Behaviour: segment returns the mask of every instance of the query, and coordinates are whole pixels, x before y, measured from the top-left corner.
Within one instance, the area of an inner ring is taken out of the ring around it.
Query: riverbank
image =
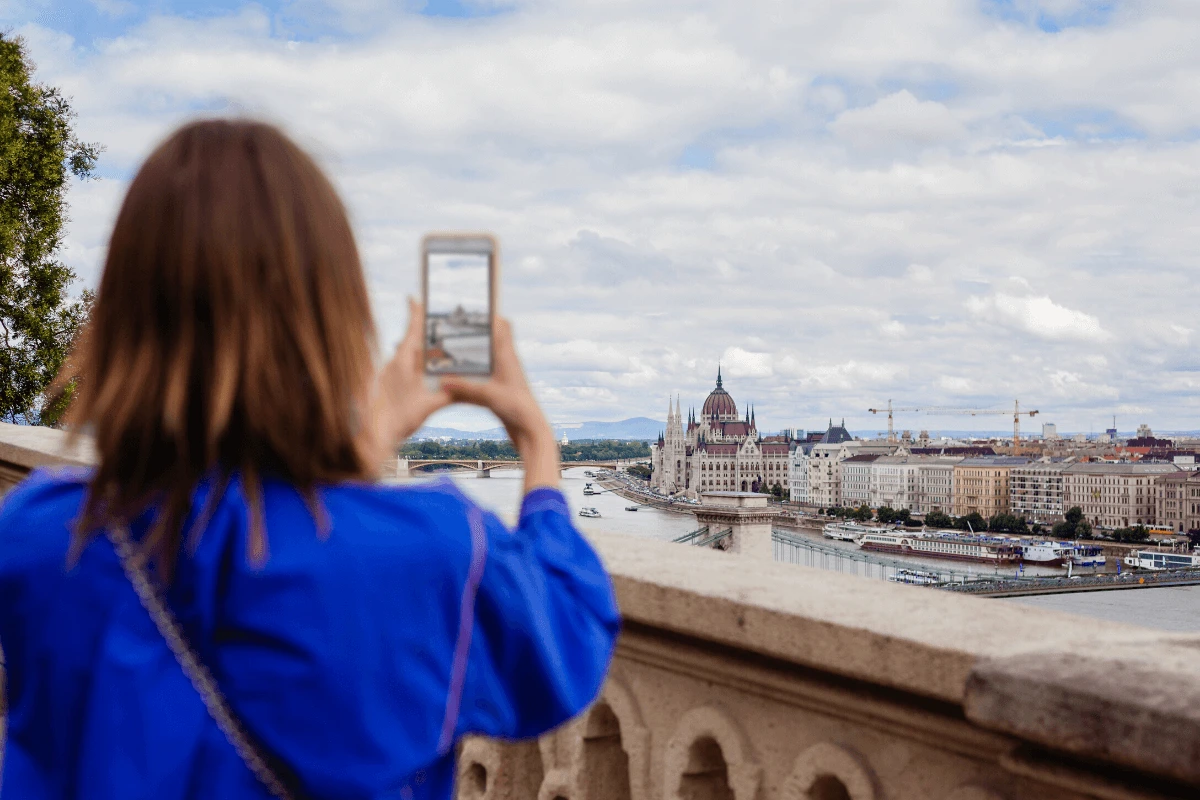
[[[695,514],[696,505],[674,502],[665,499],[661,499],[651,494],[644,494],[630,489],[620,481],[612,479],[598,479],[594,481],[607,491],[640,505],[680,514]]]

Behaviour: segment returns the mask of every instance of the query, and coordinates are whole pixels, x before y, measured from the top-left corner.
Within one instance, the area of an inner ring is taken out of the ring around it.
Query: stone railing
[[[458,798],[465,800],[1054,800],[1081,798],[1134,799],[1200,797],[1200,636],[1177,635],[1048,612],[1010,603],[881,582],[753,558],[750,550],[723,552],[616,535],[593,537],[613,576],[625,626],[608,682],[593,706],[577,719],[534,742],[504,743],[472,738],[460,747]],[[11,467],[25,457],[0,448],[0,458]],[[0,444],[13,432],[3,427]]]

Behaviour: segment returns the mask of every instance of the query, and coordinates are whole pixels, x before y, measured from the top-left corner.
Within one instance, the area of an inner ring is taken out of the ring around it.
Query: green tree
[[[987,528],[987,522],[979,512],[971,512],[970,514],[960,517],[956,520],[956,527],[977,533],[984,532]]]
[[[771,494],[781,501],[785,500],[785,492],[780,482],[776,481],[771,488]]]
[[[1021,516],[1008,513],[998,513],[988,520],[987,527],[989,531],[997,532],[1020,533],[1028,533],[1028,526],[1025,520]]]
[[[933,511],[925,514],[925,522],[926,526],[934,528],[951,528],[955,527],[955,522],[953,518],[941,511]]]
[[[1143,525],[1140,524],[1132,527],[1117,528],[1113,533],[1113,538],[1115,542],[1136,543],[1146,542],[1150,537],[1149,530]]]
[[[74,380],[50,403],[44,393],[63,364],[87,312],[89,298],[73,301],[66,292],[76,275],[56,258],[66,217],[65,193],[70,174],[84,179],[92,175],[100,147],[79,141],[71,125],[74,118],[69,102],[58,89],[34,82],[23,39],[0,33],[0,185],[0,420],[54,424],[65,410],[75,386]]]
[[[896,512],[889,506],[882,506],[876,512],[876,516],[879,522],[885,524],[890,524],[896,520]]]
[[[870,521],[873,515],[869,506],[865,503],[855,510],[852,513],[854,519],[860,522],[865,522]]]

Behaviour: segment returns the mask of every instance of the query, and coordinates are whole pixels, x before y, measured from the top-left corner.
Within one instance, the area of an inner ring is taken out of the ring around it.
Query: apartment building
[[[927,514],[935,511],[950,513],[953,506],[953,491],[955,467],[965,459],[954,457],[925,456],[925,457],[912,456],[909,462],[914,468],[910,474],[909,494],[910,508],[914,513]]]
[[[1167,526],[1177,532],[1186,532],[1200,529],[1200,473],[1185,470],[1177,473],[1164,475],[1158,479],[1155,487],[1156,503],[1156,524]]]
[[[887,506],[896,509],[911,508],[910,491],[911,477],[915,469],[909,462],[911,457],[905,455],[876,456],[872,463],[870,472],[871,482],[869,504],[875,508]]]
[[[1010,472],[1012,468],[1029,464],[1029,459],[1009,456],[965,458],[954,467],[953,482],[953,514],[960,516],[976,512],[987,518],[1000,513],[1007,513],[1010,509]]]
[[[880,458],[879,454],[870,453],[855,455],[840,461],[841,477],[841,504],[848,507],[855,507],[872,504],[872,467],[875,461]]]
[[[788,497],[791,502],[805,504],[810,503],[809,480],[809,458],[813,447],[813,443],[797,443],[789,455],[788,466]]]
[[[821,443],[814,445],[808,458],[809,478],[808,483],[809,503],[821,507],[848,506],[848,502],[843,496],[841,462],[856,455],[889,455],[898,449],[897,445],[884,442],[869,442],[857,440],[834,443]]]
[[[1046,525],[1051,525],[1063,520],[1065,512],[1063,470],[1072,462],[1060,460],[1052,462],[1036,462],[1011,468],[1009,473],[1010,495],[1010,511],[1029,521]]]
[[[1159,502],[1157,483],[1165,476],[1180,473],[1179,468],[1172,464],[1158,463],[1119,463],[1085,462],[1070,465],[1064,469],[1064,508],[1080,507],[1084,516],[1093,526],[1111,529],[1141,524],[1152,524],[1156,522]]]

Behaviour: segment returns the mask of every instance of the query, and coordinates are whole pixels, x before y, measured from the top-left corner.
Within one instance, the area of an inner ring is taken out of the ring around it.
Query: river
[[[1200,632],[1200,586],[1105,591],[999,599],[994,602],[1016,603],[1052,610],[1176,632]],[[668,541],[697,528],[694,516],[642,506],[636,513],[624,510],[631,502],[613,493],[585,496],[582,492],[587,479],[582,468],[565,469],[562,487],[578,527],[585,532],[617,532]],[[450,476],[465,492],[483,505],[495,510],[510,523],[515,521],[522,488],[522,473],[517,470],[494,470],[489,478],[478,478],[471,474],[457,473]],[[579,507],[593,506],[602,514],[600,518],[577,517]],[[941,561],[913,559],[915,566],[944,566]],[[965,569],[956,563],[955,568]]]

